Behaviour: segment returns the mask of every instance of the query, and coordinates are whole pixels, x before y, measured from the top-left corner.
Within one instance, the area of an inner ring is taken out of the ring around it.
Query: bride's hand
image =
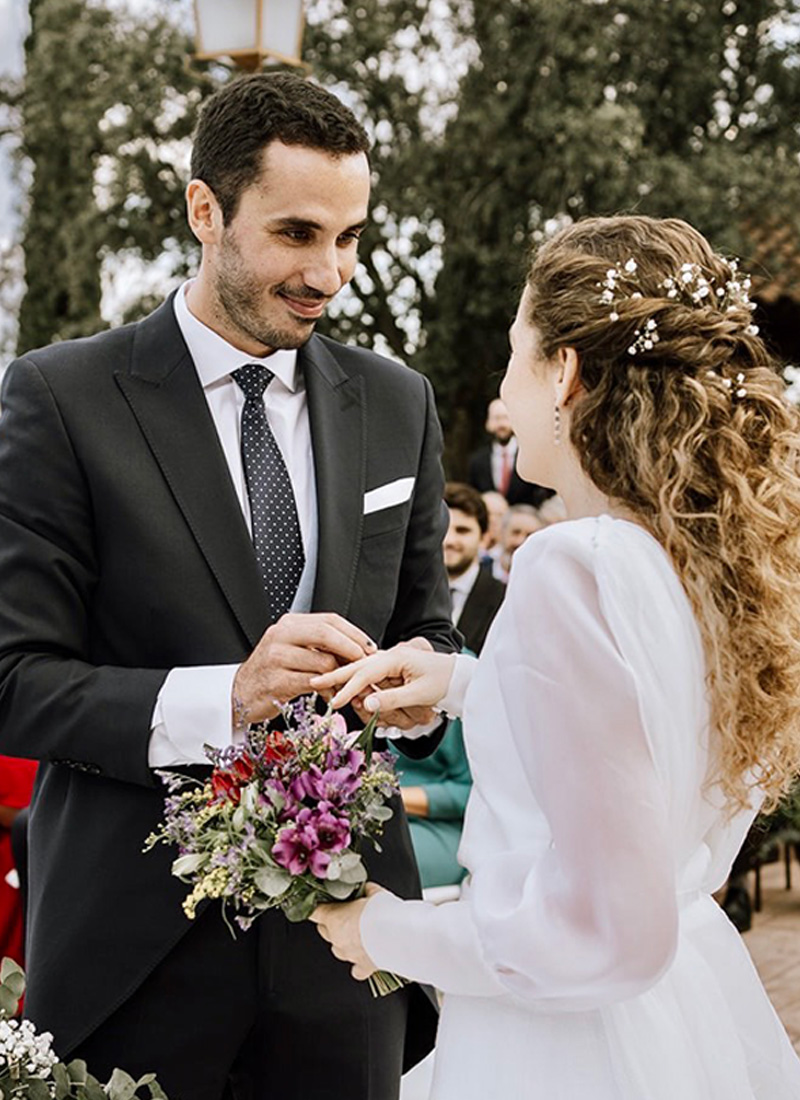
[[[352,976],[358,980],[367,980],[377,969],[363,947],[360,932],[360,921],[363,910],[372,896],[382,889],[373,883],[367,883],[365,890],[365,897],[352,902],[341,902],[320,905],[314,910],[309,919],[317,925],[317,929],[321,937],[331,944],[332,953],[338,959],[352,964],[351,969]]]
[[[340,708],[357,697],[363,697],[363,707],[372,713],[379,710],[384,717],[390,712],[416,707],[433,707],[446,695],[455,664],[455,654],[442,654],[407,644],[400,644],[387,651],[383,651],[312,679],[311,684],[315,691],[325,692],[339,688],[331,700],[333,708]],[[399,681],[399,686],[371,690],[386,681]]]

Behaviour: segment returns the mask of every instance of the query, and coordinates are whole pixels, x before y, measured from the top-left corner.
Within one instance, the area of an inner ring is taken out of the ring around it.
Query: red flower
[[[232,774],[238,782],[240,786],[247,784],[253,776],[255,772],[255,766],[251,758],[248,756],[238,758],[234,763],[231,769]]]
[[[269,733],[265,742],[263,753],[264,759],[267,763],[279,763],[285,761],[293,755],[295,751],[291,742],[286,738],[282,732],[277,730]]]
[[[214,770],[211,777],[211,783],[213,798],[216,801],[230,801],[238,804],[240,800],[240,784],[235,775],[227,771]]]

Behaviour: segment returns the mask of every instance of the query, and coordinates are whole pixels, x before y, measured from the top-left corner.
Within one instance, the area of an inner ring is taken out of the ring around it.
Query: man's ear
[[[224,225],[222,211],[214,192],[203,180],[194,179],[189,182],[186,191],[187,217],[192,232],[201,244],[214,244],[220,241]]]
[[[557,369],[555,378],[556,402],[560,407],[566,407],[572,400],[583,392],[583,387],[580,375],[580,361],[576,349],[572,347],[562,347],[557,350]]]

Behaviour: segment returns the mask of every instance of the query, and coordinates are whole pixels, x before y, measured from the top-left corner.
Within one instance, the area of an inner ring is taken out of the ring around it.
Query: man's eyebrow
[[[289,216],[276,219],[272,224],[277,228],[282,229],[287,228],[321,230],[324,228],[321,224],[313,220]],[[369,223],[369,218],[365,219],[346,228],[345,232],[356,230],[363,230]]]

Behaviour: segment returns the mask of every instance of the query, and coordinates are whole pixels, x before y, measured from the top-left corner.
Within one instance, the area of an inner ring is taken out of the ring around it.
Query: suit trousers
[[[352,979],[348,965],[334,958],[312,923],[291,924],[279,911],[261,915],[247,933],[237,930],[235,940],[223,920],[218,902],[203,909],[187,933],[137,990],[70,1055],[87,1061],[90,1071],[103,1082],[117,1065],[137,1078],[153,1071],[170,1100],[397,1100],[410,988],[380,998],[373,997],[367,983]]]

